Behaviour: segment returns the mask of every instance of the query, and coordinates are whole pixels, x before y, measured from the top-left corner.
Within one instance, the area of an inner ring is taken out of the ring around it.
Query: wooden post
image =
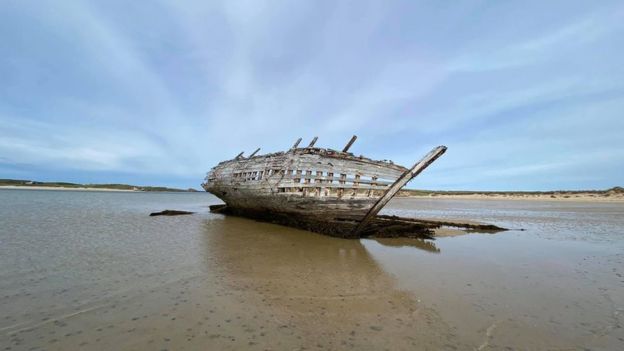
[[[247,157],[249,158],[253,157],[258,151],[260,151],[261,148],[257,148],[250,156]]]
[[[292,149],[296,149],[301,141],[302,141],[302,138],[299,138],[294,144],[291,148]]]
[[[356,135],[353,135],[349,142],[348,143],[343,149],[343,150],[341,151],[346,153],[355,141],[356,141],[357,137]]]
[[[446,146],[438,146],[431,151],[410,169],[404,173],[387,189],[385,194],[379,199],[363,218],[353,232],[352,235],[357,236],[387,203],[393,198],[396,193],[412,179],[419,174],[447,150]]]
[[[319,137],[315,136],[308,146],[308,148],[309,148],[313,147],[316,142],[318,138]]]

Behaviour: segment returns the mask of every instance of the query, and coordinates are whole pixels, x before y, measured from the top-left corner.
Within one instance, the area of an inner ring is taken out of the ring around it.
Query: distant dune
[[[414,190],[406,189],[401,191],[397,196],[404,197],[436,198],[471,199],[485,200],[488,199],[527,200],[549,200],[572,201],[620,201],[624,202],[624,188],[618,186],[605,190],[589,190],[571,191],[565,190],[533,192],[525,191],[488,191],[484,192],[474,191],[444,191]]]
[[[28,180],[0,179],[0,188],[11,189],[24,189],[63,190],[80,190],[103,191],[132,191],[155,192],[195,192],[198,190],[192,189],[182,189],[163,187],[130,185],[126,184],[85,184],[62,182],[43,182]]]

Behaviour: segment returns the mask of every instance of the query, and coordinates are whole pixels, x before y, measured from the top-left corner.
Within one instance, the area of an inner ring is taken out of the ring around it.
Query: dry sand
[[[37,186],[22,186],[4,185],[0,187],[0,189],[8,189],[31,190],[53,190],[60,191],[58,190],[69,191],[96,191],[117,192],[135,192],[140,190],[117,189],[103,188],[77,187],[59,187]]]
[[[619,193],[615,194],[572,193],[570,194],[542,194],[490,193],[458,194],[438,194],[422,195],[410,195],[405,197],[423,199],[451,199],[474,200],[517,200],[556,201],[572,201],[595,202],[624,202],[624,194]]]

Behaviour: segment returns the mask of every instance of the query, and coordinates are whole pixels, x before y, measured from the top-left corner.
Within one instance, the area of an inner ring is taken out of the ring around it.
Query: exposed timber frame
[[[247,157],[249,158],[253,157],[256,153],[260,151],[261,148],[257,148],[250,156]]]
[[[352,236],[357,236],[389,201],[395,196],[397,192],[411,180],[419,174],[438,158],[447,150],[446,146],[438,146],[432,150],[422,159],[400,177],[388,188],[383,196],[375,203],[353,231]]]
[[[312,140],[308,146],[308,148],[310,148],[314,147],[314,146],[318,139],[318,136],[315,136]]]
[[[348,143],[343,149],[342,152],[344,153],[348,152],[348,151],[355,141],[356,141],[357,137],[356,135],[353,135],[349,142]]]
[[[296,149],[302,140],[302,138],[298,138],[298,139],[291,148],[291,150],[292,150]]]

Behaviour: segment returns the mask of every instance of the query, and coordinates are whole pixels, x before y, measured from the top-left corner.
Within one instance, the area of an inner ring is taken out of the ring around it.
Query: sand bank
[[[67,191],[93,191],[116,192],[136,192],[140,190],[120,189],[101,188],[79,187],[59,187],[37,186],[21,186],[5,185],[1,185],[0,189],[8,189],[31,190],[53,190],[60,191],[58,190]]]
[[[552,201],[572,201],[595,202],[624,202],[624,194],[597,194],[585,193],[563,194],[509,194],[501,193],[489,194],[485,193],[465,194],[439,194],[422,195],[413,195],[403,196],[408,198],[431,199],[452,199],[475,200],[507,200]]]

